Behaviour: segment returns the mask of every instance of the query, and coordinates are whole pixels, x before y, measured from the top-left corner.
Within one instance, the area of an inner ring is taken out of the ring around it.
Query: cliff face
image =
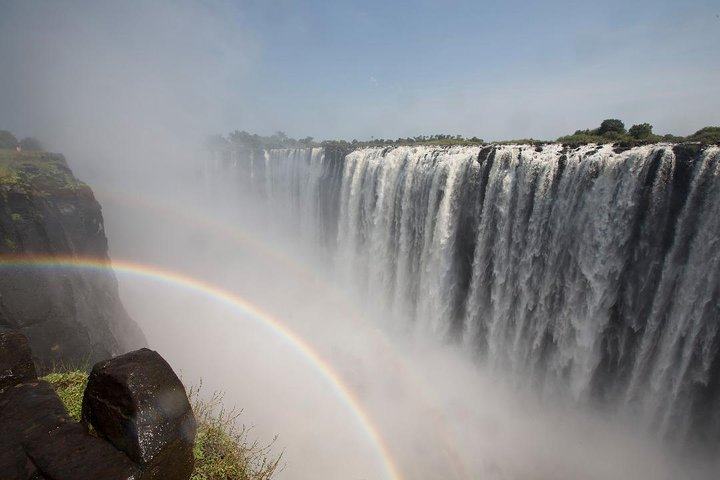
[[[110,269],[93,270],[53,267],[27,267],[0,265],[0,327],[17,329],[27,336],[37,361],[44,365],[59,362],[77,364],[91,363],[145,344],[141,331],[129,317],[119,299],[116,279]],[[91,258],[101,262],[109,262],[107,240],[104,232],[101,208],[89,187],[75,178],[62,155],[34,152],[20,152],[0,150],[0,260],[15,257]]]

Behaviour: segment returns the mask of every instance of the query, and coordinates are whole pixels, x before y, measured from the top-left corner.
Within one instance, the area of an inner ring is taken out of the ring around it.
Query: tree
[[[700,142],[708,144],[720,144],[720,127],[716,126],[710,126],[702,128],[693,134],[687,137],[687,140]]]
[[[18,141],[16,137],[10,132],[5,130],[0,130],[0,148],[7,149],[14,149],[18,146]]]
[[[26,137],[20,140],[20,145],[23,150],[34,151],[45,151],[44,145],[40,141],[33,137]]]
[[[645,139],[649,138],[652,134],[652,126],[648,123],[643,123],[641,124],[636,124],[631,127],[628,132],[633,138],[638,139]]]
[[[243,144],[248,144],[252,142],[257,135],[251,134],[246,131],[237,131],[230,134],[230,139],[235,142]]]
[[[621,120],[617,119],[605,119],[601,124],[597,132],[600,135],[605,135],[609,133],[613,132],[617,134],[625,134],[625,128],[624,124]]]

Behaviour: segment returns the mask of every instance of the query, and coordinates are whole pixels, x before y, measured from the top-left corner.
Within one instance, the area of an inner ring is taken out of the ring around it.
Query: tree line
[[[653,126],[648,123],[635,124],[626,130],[624,123],[618,119],[606,119],[601,122],[600,126],[594,129],[577,130],[571,135],[559,137],[556,141],[563,143],[585,144],[590,143],[646,143],[669,142],[673,143],[692,142],[697,142],[705,144],[720,144],[720,127],[705,127],[686,137],[670,134],[658,135],[653,132]]]
[[[220,135],[213,135],[207,138],[205,146],[212,150],[249,149],[295,148],[340,145],[345,145],[357,148],[368,146],[414,145],[418,144],[437,145],[454,145],[485,144],[484,140],[477,137],[466,138],[461,135],[439,134],[392,139],[376,138],[372,137],[368,140],[359,140],[355,139],[351,141],[339,140],[331,140],[317,141],[311,136],[298,139],[290,137],[282,131],[278,131],[268,137],[236,130],[226,136]]]
[[[280,130],[269,136],[264,136],[236,130],[226,136],[214,135],[207,139],[206,147],[212,150],[262,149],[315,147],[320,146],[332,148],[353,149],[357,148],[408,145],[481,145],[486,143],[483,139],[476,136],[468,138],[458,134],[453,135],[447,134],[424,135],[394,139],[374,138],[367,140],[331,140],[317,141],[311,136],[298,139],[290,137]],[[720,127],[707,126],[686,137],[669,134],[659,135],[653,132],[653,126],[648,123],[634,124],[627,130],[624,122],[618,119],[604,119],[599,127],[592,129],[576,130],[573,134],[561,136],[554,141],[533,139],[519,139],[491,142],[503,144],[528,144],[541,145],[555,142],[574,145],[594,143],[602,144],[606,143],[643,144],[662,142],[678,143],[687,142],[698,142],[704,144],[720,144]]]

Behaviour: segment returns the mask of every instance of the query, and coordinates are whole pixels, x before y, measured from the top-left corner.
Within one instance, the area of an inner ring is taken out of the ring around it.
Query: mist
[[[369,428],[332,382],[304,352],[273,329],[214,298],[173,285],[120,273],[119,277],[124,303],[143,329],[151,346],[161,352],[190,384],[202,381],[204,392],[224,391],[226,404],[243,408],[242,418],[254,438],[273,445],[274,454],[283,453],[284,470],[276,478],[394,478],[382,456],[384,448],[400,478],[603,479],[712,478],[716,467],[670,449],[644,431],[635,419],[576,405],[560,393],[544,398],[533,391],[529,378],[524,387],[486,369],[456,346],[444,344],[432,336],[414,330],[403,314],[389,312],[353,289],[357,286],[333,272],[327,252],[317,251],[294,232],[268,219],[267,206],[250,198],[215,187],[209,197],[200,197],[178,214],[160,199],[136,203],[113,200],[106,204],[134,220],[122,224],[121,245],[113,247],[113,257],[178,271],[233,292],[288,327],[329,365],[369,422]],[[379,446],[366,429],[376,431],[385,446]]]
[[[606,114],[603,104],[621,90],[619,83],[610,85],[587,105],[580,102],[586,95],[585,79],[599,79],[590,68],[561,79],[550,75],[530,89],[524,81],[491,90],[489,86],[432,87],[395,88],[367,105],[352,104],[343,94],[328,108],[329,97],[321,95],[318,110],[291,104],[286,118],[271,92],[257,87],[268,80],[259,66],[268,49],[243,7],[274,14],[285,2],[234,4],[227,2],[8,2],[0,3],[0,58],[3,62],[0,127],[42,139],[50,150],[64,153],[76,175],[91,186],[102,207],[111,258],[184,274],[238,296],[287,328],[301,343],[211,295],[157,279],[117,272],[121,296],[129,313],[144,331],[150,347],[162,354],[189,385],[202,382],[204,392],[225,391],[225,405],[240,408],[250,436],[284,457],[279,479],[393,479],[481,478],[490,480],[651,479],[710,479],[718,470],[660,442],[627,417],[575,404],[562,395],[543,397],[532,389],[532,379],[511,382],[463,350],[411,327],[407,312],[387,310],[338,267],[336,256],[294,230],[270,204],[237,187],[232,178],[208,180],[203,140],[207,135],[242,129],[268,134],[280,129],[293,135],[405,135],[420,129],[454,129],[474,135],[477,121],[494,138],[557,135],[570,130],[567,112],[552,108],[559,96],[571,96],[582,121],[592,122]],[[713,73],[699,72],[697,95],[687,101],[671,79],[658,79],[683,108],[669,119],[667,108],[652,118],[684,135],[709,122],[717,110],[717,98],[702,98],[715,90]],[[657,97],[647,92],[632,103],[618,101],[618,105],[639,118],[655,111]],[[657,78],[655,70],[638,75],[637,84]],[[478,104],[503,115],[477,114]],[[678,119],[684,114],[694,118],[691,128]],[[379,134],[376,126],[380,119],[387,123]],[[369,88],[384,85],[380,76]],[[321,359],[313,362],[304,347]],[[479,96],[470,107],[464,99]],[[350,116],[343,128],[334,126]]]

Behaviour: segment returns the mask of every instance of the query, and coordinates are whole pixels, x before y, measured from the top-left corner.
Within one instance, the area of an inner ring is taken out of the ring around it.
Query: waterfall
[[[689,436],[716,444],[720,437],[720,148],[657,144],[616,152],[611,145],[568,148],[561,145],[531,146],[437,147],[426,146],[360,149],[343,156],[319,149],[269,150],[261,161],[250,159],[254,176],[247,181],[280,221],[294,229],[304,241],[321,246],[339,274],[352,280],[364,297],[390,311],[410,318],[414,329],[460,346],[494,369],[520,382],[530,378],[539,392],[565,391],[578,402],[595,402],[635,414],[663,437],[683,439]]]

